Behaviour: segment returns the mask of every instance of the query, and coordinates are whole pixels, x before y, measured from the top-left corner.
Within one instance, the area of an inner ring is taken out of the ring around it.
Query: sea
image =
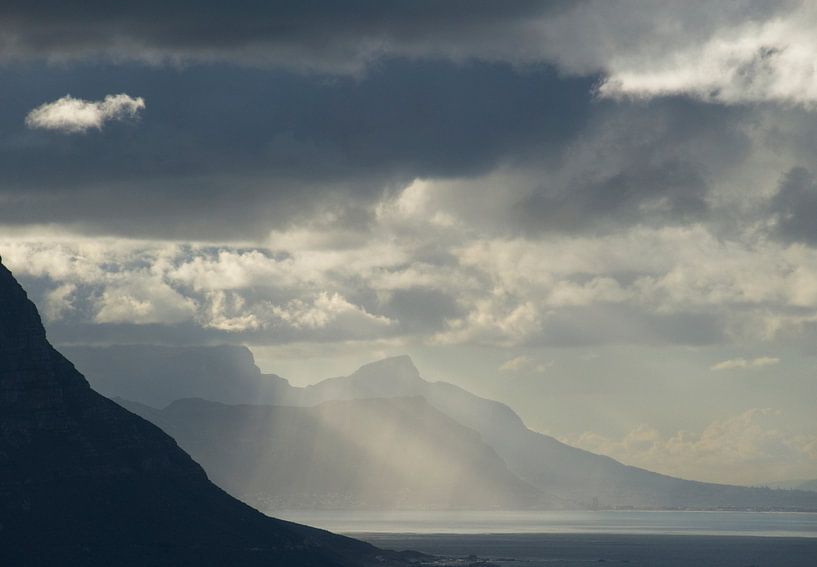
[[[617,511],[465,512],[275,511],[274,516],[350,535],[386,549],[418,551],[441,557],[459,558],[475,557],[502,567],[573,567],[608,565],[641,567],[817,567],[817,513],[776,512],[664,511]],[[477,560],[472,558],[463,561],[464,566]]]

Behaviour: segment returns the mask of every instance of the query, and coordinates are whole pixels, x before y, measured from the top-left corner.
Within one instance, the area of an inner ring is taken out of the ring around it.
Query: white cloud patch
[[[351,303],[338,293],[321,292],[317,297],[310,301],[295,299],[283,306],[274,306],[270,309],[275,316],[299,329],[323,329],[333,325],[338,325],[353,334],[382,330],[393,323],[389,318],[368,313],[365,309]]]
[[[817,437],[795,433],[787,429],[785,416],[777,410],[755,408],[738,415],[715,421],[699,433],[680,431],[668,437],[647,424],[640,425],[621,438],[614,438],[599,434],[588,432],[566,441],[588,450],[608,455],[625,463],[668,474],[695,480],[753,485],[794,478],[811,478],[817,475]]]
[[[67,313],[74,309],[73,301],[74,295],[77,290],[77,286],[72,283],[65,283],[48,292],[45,297],[45,301],[44,314],[47,320],[51,321],[60,319]]]
[[[728,104],[769,102],[813,108],[817,101],[817,70],[813,64],[817,43],[813,30],[817,24],[817,4],[808,0],[760,3],[749,0],[715,3],[697,3],[647,0],[623,0],[615,2],[598,0],[581,3],[542,24],[538,56],[557,62],[566,71],[584,75],[596,72],[604,75],[597,92],[603,97],[646,99],[656,97],[683,95],[706,101]]]
[[[248,311],[244,298],[237,293],[217,289],[206,294],[206,305],[204,310],[199,313],[198,321],[205,327],[216,329],[230,333],[261,329],[263,324],[257,315]]]
[[[29,128],[43,129],[61,131],[67,133],[82,133],[92,129],[101,130],[104,124],[110,121],[114,121],[137,117],[140,111],[145,108],[145,100],[141,97],[132,97],[126,94],[107,95],[102,101],[90,101],[73,97],[69,94],[55,101],[43,104],[32,110],[26,117],[25,122]]]
[[[192,319],[197,309],[197,303],[192,299],[184,296],[162,281],[149,277],[138,277],[134,279],[126,278],[105,287],[97,302],[97,309],[94,319],[97,323],[128,323],[141,325],[146,324],[172,324]]]
[[[544,362],[540,362],[529,356],[525,355],[521,355],[508,360],[499,367],[499,372],[512,373],[534,373],[543,374],[553,365],[553,361]]]
[[[701,44],[680,45],[656,59],[634,58],[622,62],[610,61],[610,73],[597,90],[601,96],[616,98],[626,97],[647,98],[658,96],[687,95],[704,100],[726,103],[743,103],[771,101],[812,107],[817,101],[817,69],[814,65],[814,54],[817,49],[817,39],[813,33],[817,18],[813,7],[804,6],[786,17],[758,23],[748,23],[738,27],[723,29]]]
[[[739,369],[756,368],[779,364],[780,359],[775,357],[759,357],[752,359],[738,358],[726,360],[718,363],[712,366],[711,370],[715,371]]]

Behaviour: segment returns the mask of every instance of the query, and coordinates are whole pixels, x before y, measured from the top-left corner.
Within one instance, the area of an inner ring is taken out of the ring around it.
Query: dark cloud
[[[1,110],[0,194],[10,200],[0,213],[0,223],[60,222],[87,225],[93,230],[143,235],[216,238],[260,233],[326,205],[335,209],[365,207],[387,187],[419,177],[472,176],[490,170],[501,162],[531,153],[556,156],[585,124],[590,106],[590,79],[565,79],[546,67],[519,72],[507,65],[412,62],[402,60],[386,63],[362,78],[323,79],[284,72],[208,65],[184,70],[145,68],[136,66],[57,69],[22,67],[7,68],[0,94],[7,103]],[[113,123],[103,131],[71,136],[25,129],[23,118],[32,107],[66,94],[94,100],[111,91],[144,97],[147,107],[139,123]]]
[[[457,0],[442,2],[427,0],[399,0],[395,1],[355,0],[349,2],[280,0],[269,2],[257,0],[186,2],[158,2],[116,3],[93,1],[71,4],[54,0],[42,2],[5,1],[0,11],[0,51],[6,59],[47,58],[51,59],[110,58],[115,60],[174,61],[228,60],[334,72],[358,71],[380,55],[421,55],[432,52],[451,57],[467,57],[474,48],[481,50],[496,42],[500,51],[523,53],[529,49],[524,32],[528,23],[570,3],[532,0],[507,3],[488,0]]]
[[[612,172],[608,177],[583,184],[579,182],[563,191],[553,194],[545,187],[518,205],[518,209],[526,224],[535,230],[564,231],[608,230],[619,227],[622,223],[631,224],[646,221],[661,224],[683,222],[700,219],[707,212],[706,197],[709,187],[694,164],[670,160],[656,165],[629,166],[623,171]]]
[[[778,237],[788,242],[804,242],[812,245],[817,244],[817,195],[817,181],[811,171],[804,167],[794,167],[787,172],[781,181],[779,190],[770,201],[768,209],[770,213],[776,221],[774,230]]]
[[[453,294],[431,289],[415,288],[391,291],[390,296],[378,310],[382,314],[400,323],[406,333],[421,333],[434,332],[444,329],[447,320],[463,317],[466,312],[457,301]]]
[[[544,174],[530,195],[515,205],[518,224],[533,232],[548,231],[608,231],[625,225],[642,224],[657,226],[706,220],[710,209],[708,198],[713,186],[724,172],[742,163],[750,153],[751,145],[743,126],[747,111],[713,106],[682,99],[669,99],[626,106],[604,104],[596,112],[593,123],[580,141],[580,151],[572,150],[572,161],[562,166],[565,173],[560,175]]]

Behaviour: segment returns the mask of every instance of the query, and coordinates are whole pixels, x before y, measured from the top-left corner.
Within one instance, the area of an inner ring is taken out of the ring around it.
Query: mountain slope
[[[382,552],[366,544],[310,528],[268,518],[231,497],[210,482],[201,468],[161,430],[93,391],[69,361],[50,346],[36,309],[9,271],[0,262],[0,542],[0,565],[216,565],[347,566],[375,563]]]
[[[539,492],[510,473],[501,458],[474,433],[441,413],[420,397],[325,402],[313,407],[234,406],[193,399],[177,401],[161,411],[122,400],[123,405],[160,426],[197,459],[216,483],[245,501],[266,510],[294,508],[449,509],[522,508],[544,504]]]

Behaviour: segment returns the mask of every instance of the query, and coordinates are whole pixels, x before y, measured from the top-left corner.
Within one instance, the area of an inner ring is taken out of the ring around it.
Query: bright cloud
[[[52,290],[46,294],[44,313],[47,320],[59,320],[68,312],[74,309],[73,300],[73,296],[77,290],[77,286],[72,283],[65,283]]]
[[[195,300],[185,296],[157,278],[135,274],[134,277],[120,278],[105,287],[97,301],[97,309],[94,319],[97,323],[165,324],[170,324],[192,319],[198,309]]]
[[[709,38],[701,42],[690,41],[659,50],[656,57],[640,56],[613,58],[607,62],[608,75],[599,88],[599,95],[615,98],[627,97],[646,98],[658,96],[689,95],[699,99],[724,103],[739,103],[771,101],[812,107],[817,101],[817,70],[814,65],[814,54],[817,49],[817,39],[812,32],[817,22],[817,10],[812,3],[804,2],[788,13],[765,21],[725,25]]]
[[[546,372],[548,368],[554,364],[550,361],[545,363],[536,361],[534,358],[525,355],[521,355],[508,360],[499,367],[499,372],[513,373],[530,372],[542,374]]]
[[[92,129],[101,130],[104,124],[110,121],[114,121],[137,117],[140,111],[145,108],[145,100],[141,97],[132,97],[124,93],[113,95],[107,95],[102,101],[91,101],[72,97],[70,94],[50,103],[45,103],[32,110],[25,119],[27,127],[38,129],[56,130],[68,133],[82,133]]]
[[[736,369],[755,368],[779,364],[780,360],[779,358],[771,357],[759,357],[752,359],[738,358],[726,360],[718,363],[712,366],[711,369],[715,371]]]
[[[751,409],[741,414],[715,421],[698,433],[683,431],[667,436],[647,424],[641,424],[620,439],[589,432],[568,441],[588,450],[608,455],[625,463],[668,474],[676,475],[695,480],[753,485],[794,478],[810,478],[817,469],[817,437],[794,433],[787,428],[785,416],[778,411],[770,409]]]

